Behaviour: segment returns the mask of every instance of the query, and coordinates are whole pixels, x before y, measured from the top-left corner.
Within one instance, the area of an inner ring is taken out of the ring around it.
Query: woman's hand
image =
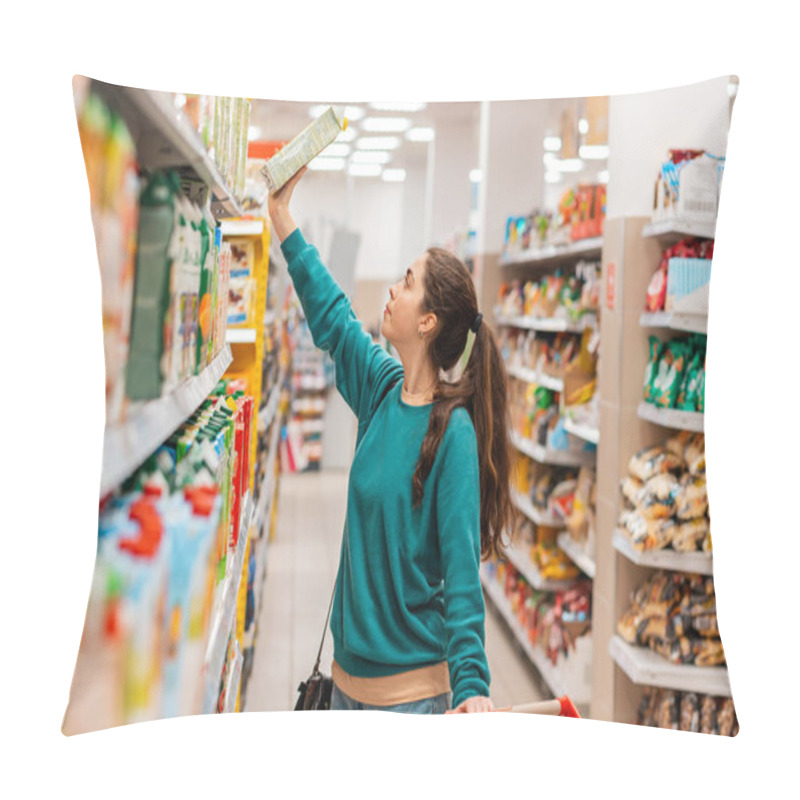
[[[275,232],[282,243],[297,227],[289,212],[289,204],[295,187],[309,167],[304,166],[277,191],[269,195],[268,202],[268,212]]]
[[[468,698],[456,708],[445,712],[446,714],[465,713],[475,713],[496,711],[490,697],[476,696]]]

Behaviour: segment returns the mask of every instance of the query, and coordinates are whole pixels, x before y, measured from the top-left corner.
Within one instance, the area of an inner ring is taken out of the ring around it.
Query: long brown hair
[[[507,395],[507,374],[491,328],[484,319],[479,325],[468,361],[460,378],[454,384],[439,380],[434,396],[434,404],[413,479],[413,497],[416,504],[422,500],[424,482],[429,474],[452,412],[455,408],[464,407],[469,413],[476,431],[480,481],[481,558],[500,555],[502,538],[512,517],[510,490],[510,424]],[[449,372],[464,353],[468,335],[478,313],[477,295],[467,267],[455,256],[442,248],[428,248],[424,282],[425,291],[422,311],[436,314],[437,324],[428,341],[428,352],[435,370]]]

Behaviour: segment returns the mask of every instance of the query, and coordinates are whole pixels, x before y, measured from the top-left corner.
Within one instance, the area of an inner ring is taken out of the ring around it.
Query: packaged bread
[[[720,666],[726,663],[721,640],[717,638],[699,638],[692,641],[692,649],[694,656],[693,663],[697,666]]]
[[[700,716],[700,732],[706,734],[718,734],[718,729],[716,707],[716,703],[714,697],[707,695],[701,699]]]
[[[617,624],[617,632],[621,637],[625,641],[629,644],[637,644],[637,629],[642,619],[640,610],[637,606],[632,606],[625,611]]]
[[[700,728],[700,712],[699,699],[697,694],[693,692],[684,692],[681,697],[680,704],[679,730],[687,732],[699,732]]]
[[[631,508],[635,508],[638,503],[639,493],[645,484],[642,481],[630,475],[625,475],[620,482],[620,486],[623,497],[627,501]]]
[[[662,444],[641,449],[629,461],[629,473],[640,480],[645,482],[656,475],[667,472],[678,474],[685,470],[685,464],[684,459],[670,452]]]
[[[710,613],[697,616],[691,618],[691,622],[693,629],[703,637],[712,637],[719,638],[720,634],[717,619],[717,613]]]
[[[703,433],[696,433],[687,446],[684,455],[687,467],[690,473],[697,475],[704,474],[706,470],[705,449],[705,438]]]
[[[711,554],[712,552],[712,543],[711,536],[709,531],[706,535],[702,542],[702,550],[704,553]]]
[[[665,446],[668,451],[682,459],[685,459],[686,450],[693,438],[694,434],[691,431],[683,430],[666,440]]]
[[[650,641],[655,640],[669,641],[674,638],[671,634],[670,627],[666,615],[653,616],[642,619],[637,627],[636,636],[638,643],[646,646]]]
[[[718,705],[717,712],[717,721],[720,735],[725,736],[732,736],[735,722],[735,711],[732,698],[722,698]]]
[[[637,720],[639,725],[650,727],[655,726],[655,714],[660,692],[655,687],[645,686],[643,692],[638,711]]]
[[[676,523],[672,518],[648,520],[637,510],[622,513],[620,521],[623,526],[623,530],[629,535],[632,546],[639,551],[664,549],[670,542],[672,535],[676,527]]]
[[[651,478],[644,483],[637,496],[636,508],[644,518],[650,520],[665,519],[674,516],[676,509],[676,499],[681,487],[675,476],[670,473],[662,473]]]
[[[687,473],[679,480],[679,488],[676,495],[676,515],[679,520],[687,520],[694,519],[704,516],[708,509],[707,485],[704,475],[695,475]]]
[[[661,693],[656,709],[656,725],[660,728],[678,730],[678,705],[675,691],[670,690],[666,690]]]
[[[709,533],[709,524],[705,516],[678,524],[672,537],[671,544],[673,549],[680,552],[694,552],[700,549],[705,539]]]

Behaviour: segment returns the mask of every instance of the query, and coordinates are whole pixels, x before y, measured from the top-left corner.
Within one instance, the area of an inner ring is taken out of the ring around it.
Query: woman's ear
[[[437,318],[435,314],[431,312],[428,312],[421,317],[418,327],[419,332],[423,335],[429,335],[436,327]]]

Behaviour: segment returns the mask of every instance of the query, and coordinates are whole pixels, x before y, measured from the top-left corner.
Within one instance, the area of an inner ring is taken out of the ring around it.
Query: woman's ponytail
[[[452,412],[457,407],[467,408],[475,428],[479,461],[481,554],[484,559],[502,554],[502,538],[514,516],[510,493],[511,454],[509,436],[510,425],[507,375],[492,328],[477,314],[477,300],[471,278],[464,264],[445,250],[433,248],[428,251],[427,269],[425,273],[426,309],[437,314],[438,322],[430,348],[430,354],[435,368],[447,372],[457,364],[460,356],[466,355],[466,363],[459,379],[452,383],[440,381],[434,396],[434,404],[413,479],[413,496],[415,504],[421,501],[424,483],[431,469]]]

